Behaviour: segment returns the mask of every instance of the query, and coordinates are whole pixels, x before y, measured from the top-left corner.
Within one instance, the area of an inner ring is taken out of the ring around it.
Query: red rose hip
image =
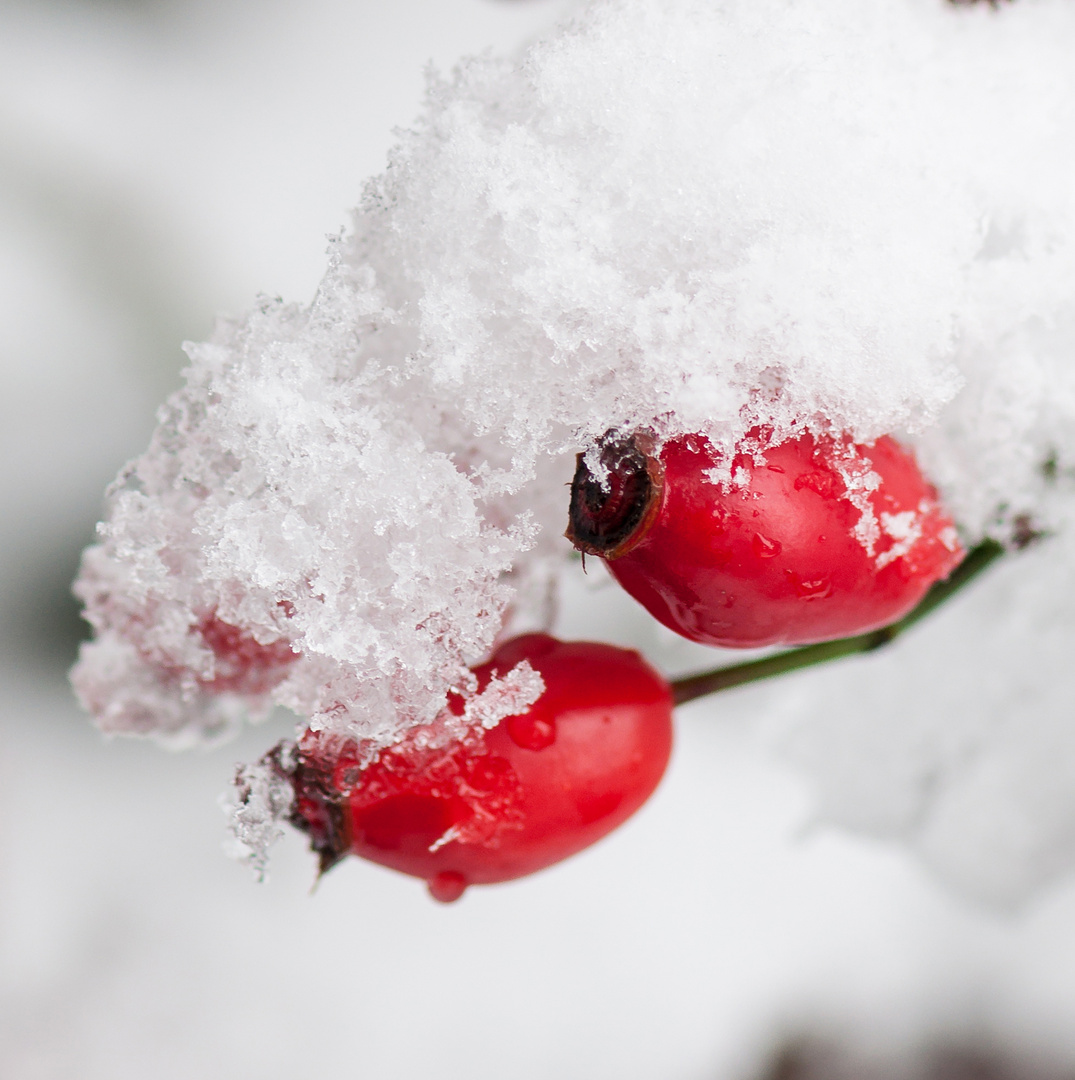
[[[712,483],[706,474],[722,463],[717,453],[701,435],[673,439],[653,454],[649,435],[621,436],[610,434],[599,445],[607,480],[596,477],[581,454],[572,487],[568,537],[583,553],[603,557],[615,579],[659,621],[691,640],[724,648],[806,644],[854,635],[885,626],[912,610],[933,582],[946,577],[963,557],[955,529],[909,451],[887,435],[869,446],[806,434],[765,450],[763,457],[739,453],[733,461],[731,485]]]
[[[443,723],[411,729],[401,742],[385,750],[371,764],[360,765],[360,747],[342,738],[309,732],[299,743],[295,761],[286,773],[295,793],[291,821],[307,833],[325,871],[349,852],[427,881],[434,898],[447,902],[458,898],[469,885],[508,881],[552,865],[597,841],[633,814],[655,789],[666,767],[671,747],[672,696],[668,683],[635,652],[598,643],[561,642],[545,634],[529,634],[507,641],[487,663],[475,669],[480,691],[525,659],[542,676],[546,689],[529,709],[503,720],[491,730],[475,730],[462,740],[446,740]],[[460,716],[465,702],[453,694],[447,710]]]
[[[216,693],[231,692],[252,695],[265,694],[281,682],[287,675],[292,664],[299,658],[287,640],[280,640],[266,644],[260,643],[247,631],[221,620],[214,613],[201,621],[197,626],[204,644],[212,651],[214,660],[214,674],[212,678],[199,680],[206,689]]]

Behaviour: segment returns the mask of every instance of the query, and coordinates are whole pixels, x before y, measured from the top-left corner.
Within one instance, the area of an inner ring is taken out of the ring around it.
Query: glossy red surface
[[[884,626],[912,610],[932,583],[948,575],[964,555],[952,526],[911,453],[887,436],[868,447],[804,436],[765,451],[764,465],[740,454],[735,463],[735,486],[729,491],[708,481],[704,474],[719,463],[710,445],[697,437],[670,441],[659,454],[664,473],[658,511],[624,554],[608,560],[608,568],[619,583],[665,625],[696,642],[729,647],[806,644],[852,635]],[[855,501],[844,478],[850,473],[865,482]],[[860,536],[870,519],[877,525],[872,542],[864,545]]]
[[[672,699],[668,683],[635,652],[597,643],[562,642],[543,634],[527,634],[505,643],[487,664],[475,669],[481,689],[525,659],[544,677],[545,691],[529,711],[504,719],[493,730],[476,732],[465,741],[437,745],[437,725],[415,729],[364,769],[356,764],[357,748],[309,735],[301,742],[296,808],[314,844],[329,864],[345,850],[428,882],[435,899],[455,900],[468,885],[511,880],[554,864],[597,841],[633,814],[656,788],[670,755]]]

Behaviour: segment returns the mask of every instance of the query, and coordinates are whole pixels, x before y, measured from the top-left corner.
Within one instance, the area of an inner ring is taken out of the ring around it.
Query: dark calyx
[[[279,776],[289,783],[294,792],[288,822],[308,836],[311,849],[318,857],[319,877],[345,858],[349,851],[345,810],[325,771],[292,744],[282,743],[269,752],[263,760]]]
[[[644,451],[639,442],[650,442],[646,436],[625,436],[610,430],[599,442],[600,463],[608,473],[602,482],[590,469],[582,452],[577,457],[577,468],[572,482],[568,529],[564,535],[583,553],[613,559],[624,554],[640,541],[656,513],[661,494],[661,470],[659,460]]]

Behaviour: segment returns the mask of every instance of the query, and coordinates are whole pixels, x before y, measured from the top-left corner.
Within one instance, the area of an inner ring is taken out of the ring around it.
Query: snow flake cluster
[[[113,485],[99,544],[87,552],[77,589],[96,632],[73,675],[77,690],[103,729],[184,744],[214,737],[279,703],[307,724],[385,744],[441,711],[448,690],[474,690],[469,670],[506,631],[547,624],[556,568],[571,550],[562,538],[573,455],[610,428],[650,427],[663,437],[701,431],[728,450],[761,424],[775,443],[800,430],[910,439],[968,541],[1030,528],[1055,533],[1049,563],[1072,578],[1070,471],[1075,460],[1075,7],[1067,0],[1019,0],[999,8],[926,0],[596,0],[516,58],[475,58],[430,87],[425,111],[366,190],[350,231],[331,242],[328,272],[309,306],[265,300],[242,319],[221,321],[210,343],[190,346],[186,386],[163,407],[151,446]],[[878,748],[847,754],[848,774],[830,766],[820,721],[805,752],[833,806]],[[524,672],[482,696],[480,721],[489,726],[542,691]],[[900,760],[944,770],[928,734]],[[908,706],[859,733],[883,744]],[[989,724],[968,718],[960,728],[976,746]],[[944,719],[929,709],[921,722],[932,732]],[[921,820],[923,794],[906,817]]]

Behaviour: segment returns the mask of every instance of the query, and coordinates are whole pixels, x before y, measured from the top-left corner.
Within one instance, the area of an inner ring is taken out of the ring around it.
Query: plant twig
[[[675,680],[671,683],[675,704],[679,705],[712,693],[856,654],[869,652],[886,645],[931,612],[975,578],[1006,551],[999,542],[987,539],[971,550],[955,570],[945,580],[935,583],[915,608],[901,619],[885,627],[864,634],[794,649],[771,656]]]

